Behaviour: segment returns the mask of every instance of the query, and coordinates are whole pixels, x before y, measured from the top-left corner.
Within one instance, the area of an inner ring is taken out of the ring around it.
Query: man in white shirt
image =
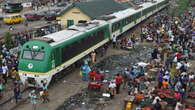
[[[8,73],[8,69],[7,65],[3,64],[2,67],[3,73],[2,71],[3,75],[3,77],[6,84],[7,82]]]
[[[158,96],[156,96],[153,101],[152,103],[154,106],[157,102],[157,98],[160,102],[161,100],[162,99]]]
[[[114,81],[111,81],[108,87],[109,87],[112,97],[113,95],[114,97],[116,85]]]
[[[181,102],[177,102],[176,105],[175,110],[182,110],[180,109],[182,106]]]
[[[112,38],[113,48],[116,48],[116,44],[117,38],[114,34]]]

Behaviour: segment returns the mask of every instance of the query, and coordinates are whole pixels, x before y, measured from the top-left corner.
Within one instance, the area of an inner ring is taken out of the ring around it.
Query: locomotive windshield
[[[41,51],[33,51],[25,50],[23,53],[22,59],[23,57],[23,59],[34,60],[43,60],[45,53]]]

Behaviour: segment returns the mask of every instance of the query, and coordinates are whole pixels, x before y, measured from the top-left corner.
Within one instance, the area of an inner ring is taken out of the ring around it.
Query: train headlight
[[[34,75],[34,77],[39,77],[39,75]]]

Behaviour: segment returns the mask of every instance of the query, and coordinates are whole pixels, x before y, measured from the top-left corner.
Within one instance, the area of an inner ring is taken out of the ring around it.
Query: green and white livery
[[[106,43],[110,41],[113,36],[118,36],[125,32],[150,16],[154,14],[162,9],[168,5],[168,0],[157,0],[157,2],[153,3],[150,2],[143,4],[142,8],[136,10],[132,9],[128,9],[111,14],[108,16],[113,16],[112,19],[106,20],[94,20],[90,22],[71,26],[68,29],[44,36],[38,39],[35,39],[24,44],[21,51],[19,62],[19,74],[22,82],[30,86],[41,87],[43,82],[47,82],[48,86],[53,76],[60,73],[59,72],[73,64],[87,55],[94,50],[102,46]]]

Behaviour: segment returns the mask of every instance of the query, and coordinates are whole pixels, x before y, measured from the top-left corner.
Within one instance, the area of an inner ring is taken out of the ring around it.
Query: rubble
[[[103,59],[98,63],[96,64],[95,69],[99,70],[108,71],[110,71],[108,72],[114,74],[121,73],[126,68],[129,66],[133,66],[139,62],[143,62],[147,63],[147,61],[150,57],[150,54],[152,51],[153,50],[151,46],[140,46],[142,45],[139,46],[135,49],[129,52],[129,54],[125,54],[117,55],[110,56]],[[107,73],[106,71],[105,73]]]
[[[106,102],[102,96],[102,94],[101,96],[102,92],[90,92],[90,90],[86,89],[83,90],[79,93],[76,94],[72,96],[66,100],[65,100],[63,105],[62,105],[56,110],[97,110],[101,107],[100,102],[102,105],[106,104]]]

